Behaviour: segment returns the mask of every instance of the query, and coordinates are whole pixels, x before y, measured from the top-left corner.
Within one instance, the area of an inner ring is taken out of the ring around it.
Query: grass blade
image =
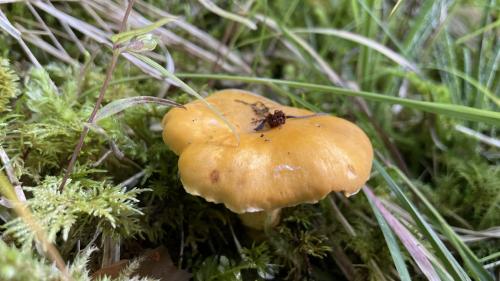
[[[206,101],[204,98],[188,85],[186,84],[175,75],[171,73],[166,69],[151,59],[145,56],[134,53],[130,53],[135,57],[150,66],[157,70],[164,76],[172,80],[176,83],[185,91],[189,94],[194,96],[199,99],[219,117],[229,127],[236,139],[238,145],[240,140],[240,139],[235,127],[226,119],[218,109]]]
[[[389,226],[388,223],[381,212],[378,208],[374,201],[376,199],[375,196],[369,188],[365,187],[363,190],[374,213],[378,223],[382,231],[388,247],[401,280],[412,280],[407,269],[403,256],[401,252],[397,241],[395,237],[393,232]]]
[[[182,105],[170,100],[151,96],[134,96],[136,97],[122,98],[124,99],[115,100],[100,109],[97,113],[95,117],[94,122],[98,122],[98,121],[118,113],[128,108],[136,105],[149,103],[153,103],[166,106],[173,106],[182,107]]]
[[[176,76],[188,78],[230,80],[262,84],[271,83],[289,86],[290,87],[307,89],[322,92],[347,96],[361,97],[369,100],[391,104],[399,104],[407,107],[432,113],[445,115],[461,119],[486,123],[494,125],[500,126],[500,112],[497,112],[470,107],[452,104],[431,102],[415,100],[390,96],[364,91],[358,91],[331,86],[277,79],[264,78],[244,76],[238,76],[214,74],[204,74],[180,73]]]
[[[318,64],[322,71],[326,74],[330,81],[332,81],[335,85],[342,86],[345,84],[337,73],[332,70],[326,61],[322,59],[320,55],[305,41],[301,38],[283,26],[280,26],[280,28],[286,36],[287,36],[294,42],[306,51]]]
[[[114,43],[122,43],[130,40],[135,37],[149,33],[162,26],[176,19],[172,18],[164,18],[150,25],[137,29],[119,33],[112,36],[111,37],[111,41]]]
[[[393,16],[401,4],[402,2],[402,0],[398,0],[397,2],[391,10],[389,17],[390,15],[390,17]]]
[[[238,22],[244,25],[253,30],[257,29],[257,28],[256,24],[252,21],[248,19],[233,13],[228,12],[222,9],[209,0],[198,0],[199,3],[202,4],[205,8],[218,15],[221,17],[226,18],[230,20]]]
[[[494,29],[500,26],[500,19],[499,19],[494,22],[484,26],[478,29],[459,38],[459,39],[454,43],[458,45],[463,43],[490,30]]]
[[[439,4],[439,1],[429,0],[425,0],[420,6],[418,15],[413,19],[414,21],[411,26],[411,29],[407,32],[405,37],[406,39],[403,43],[403,48],[404,52],[411,55],[415,55],[415,51],[424,43],[432,28],[433,21],[438,18],[439,12],[438,8]]]
[[[355,42],[371,49],[375,50],[403,67],[412,71],[418,72],[418,69],[416,65],[394,51],[383,45],[373,40],[357,34],[342,30],[338,30],[329,28],[311,28],[307,29],[302,28],[298,29],[292,29],[291,31],[295,33],[313,33],[318,34],[329,35]]]
[[[2,29],[17,40],[18,40],[21,38],[21,34],[9,21],[0,9],[0,28]]]
[[[467,268],[469,270],[476,280],[493,280],[489,273],[485,269],[478,258],[454,231],[451,227],[420,191],[399,169],[396,169],[399,175],[422,202],[426,207],[432,216],[431,218],[436,221],[435,225],[440,231],[449,241],[459,253]]]
[[[496,97],[493,93],[490,92],[488,88],[483,85],[478,81],[464,73],[458,70],[452,68],[442,67],[429,67],[429,69],[435,69],[437,70],[446,72],[458,77],[464,80],[473,86],[479,91],[492,101],[498,106],[500,106],[500,98]]]
[[[471,280],[463,268],[459,264],[455,258],[440,239],[437,234],[425,220],[423,216],[406,196],[401,189],[389,175],[377,160],[373,162],[375,170],[379,172],[386,182],[391,191],[395,194],[403,207],[411,214],[419,229],[427,240],[430,242],[438,257],[450,274],[453,276],[454,280]]]

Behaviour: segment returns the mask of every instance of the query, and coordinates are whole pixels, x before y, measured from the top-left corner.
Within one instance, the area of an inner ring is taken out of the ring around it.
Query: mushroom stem
[[[272,227],[278,224],[279,222],[281,209],[277,209],[270,211],[266,211],[250,212],[239,214],[239,216],[243,224],[248,227],[259,230],[263,230],[267,227]]]

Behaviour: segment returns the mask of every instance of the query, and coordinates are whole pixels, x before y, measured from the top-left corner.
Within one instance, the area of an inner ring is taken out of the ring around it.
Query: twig
[[[71,16],[40,1],[35,1],[31,3],[38,8],[46,12],[56,18],[65,22],[70,26],[75,29],[81,32],[93,40],[108,47],[112,48],[112,45],[108,39],[109,35],[105,32],[83,21]],[[150,66],[132,55],[128,53],[119,53],[124,57],[133,64],[149,75],[155,78],[176,85],[169,80],[170,79],[165,79],[161,73],[156,69]],[[151,22],[143,23],[137,26],[142,26],[145,24],[151,24]],[[113,9],[109,12],[112,12],[119,8],[118,6],[116,9]],[[228,70],[230,72],[234,72],[229,70]],[[0,16],[0,20],[2,19]]]
[[[328,196],[328,199],[332,210],[333,215],[337,218],[344,228],[348,234],[354,237],[358,234],[356,232],[354,229],[349,223],[345,217],[342,213],[338,208],[332,196]]]
[[[136,185],[140,178],[141,178],[146,174],[146,170],[142,170],[119,184],[119,186],[128,187],[132,187],[135,185]]]
[[[91,164],[91,167],[97,167],[106,159],[107,159],[110,154],[114,152],[110,149],[106,151],[96,162]]]
[[[344,276],[348,281],[352,281],[357,280],[358,275],[352,263],[349,258],[341,247],[335,243],[332,243],[332,249],[331,256],[344,275]]]
[[[108,87],[110,80],[118,59],[120,52],[117,44],[115,43],[112,48],[113,51],[111,63],[107,71],[106,76],[93,110],[87,122],[92,124],[104,97],[104,95]],[[89,126],[84,126],[78,143],[75,149],[71,158],[60,186],[58,190],[62,191],[74,167],[77,158],[83,146],[84,140],[87,135],[89,131]],[[127,21],[132,9],[135,0],[130,0],[129,2],[120,27],[119,32],[123,32],[126,26]]]

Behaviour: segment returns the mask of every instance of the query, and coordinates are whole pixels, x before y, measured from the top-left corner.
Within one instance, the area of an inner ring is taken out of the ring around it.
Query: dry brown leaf
[[[148,277],[155,278],[162,281],[186,281],[191,278],[191,274],[186,271],[178,269],[173,263],[167,249],[163,245],[153,250],[148,250],[142,254],[140,258],[141,260],[139,267],[133,274],[142,277]],[[130,264],[130,260],[121,260],[116,263],[102,268],[93,274],[93,280],[94,280],[105,275],[114,278],[118,277],[120,273]]]

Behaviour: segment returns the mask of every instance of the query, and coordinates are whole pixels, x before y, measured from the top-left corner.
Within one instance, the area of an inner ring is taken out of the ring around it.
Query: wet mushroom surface
[[[223,90],[209,96],[205,100],[218,109],[229,122],[235,126],[238,138],[224,121],[213,112],[201,101],[196,101],[186,104],[184,109],[178,108],[170,110],[163,119],[163,137],[165,142],[179,157],[178,163],[181,180],[186,191],[192,195],[201,196],[211,202],[222,203],[233,212],[246,215],[254,220],[263,220],[273,212],[282,208],[304,203],[315,203],[333,191],[343,192],[347,194],[356,193],[369,178],[373,154],[371,143],[363,131],[354,124],[344,119],[324,114],[316,114],[307,110],[284,106],[268,99],[242,90]],[[259,229],[262,222],[256,222],[257,227],[247,220],[244,215],[243,223]],[[257,218],[262,212],[262,219]]]

